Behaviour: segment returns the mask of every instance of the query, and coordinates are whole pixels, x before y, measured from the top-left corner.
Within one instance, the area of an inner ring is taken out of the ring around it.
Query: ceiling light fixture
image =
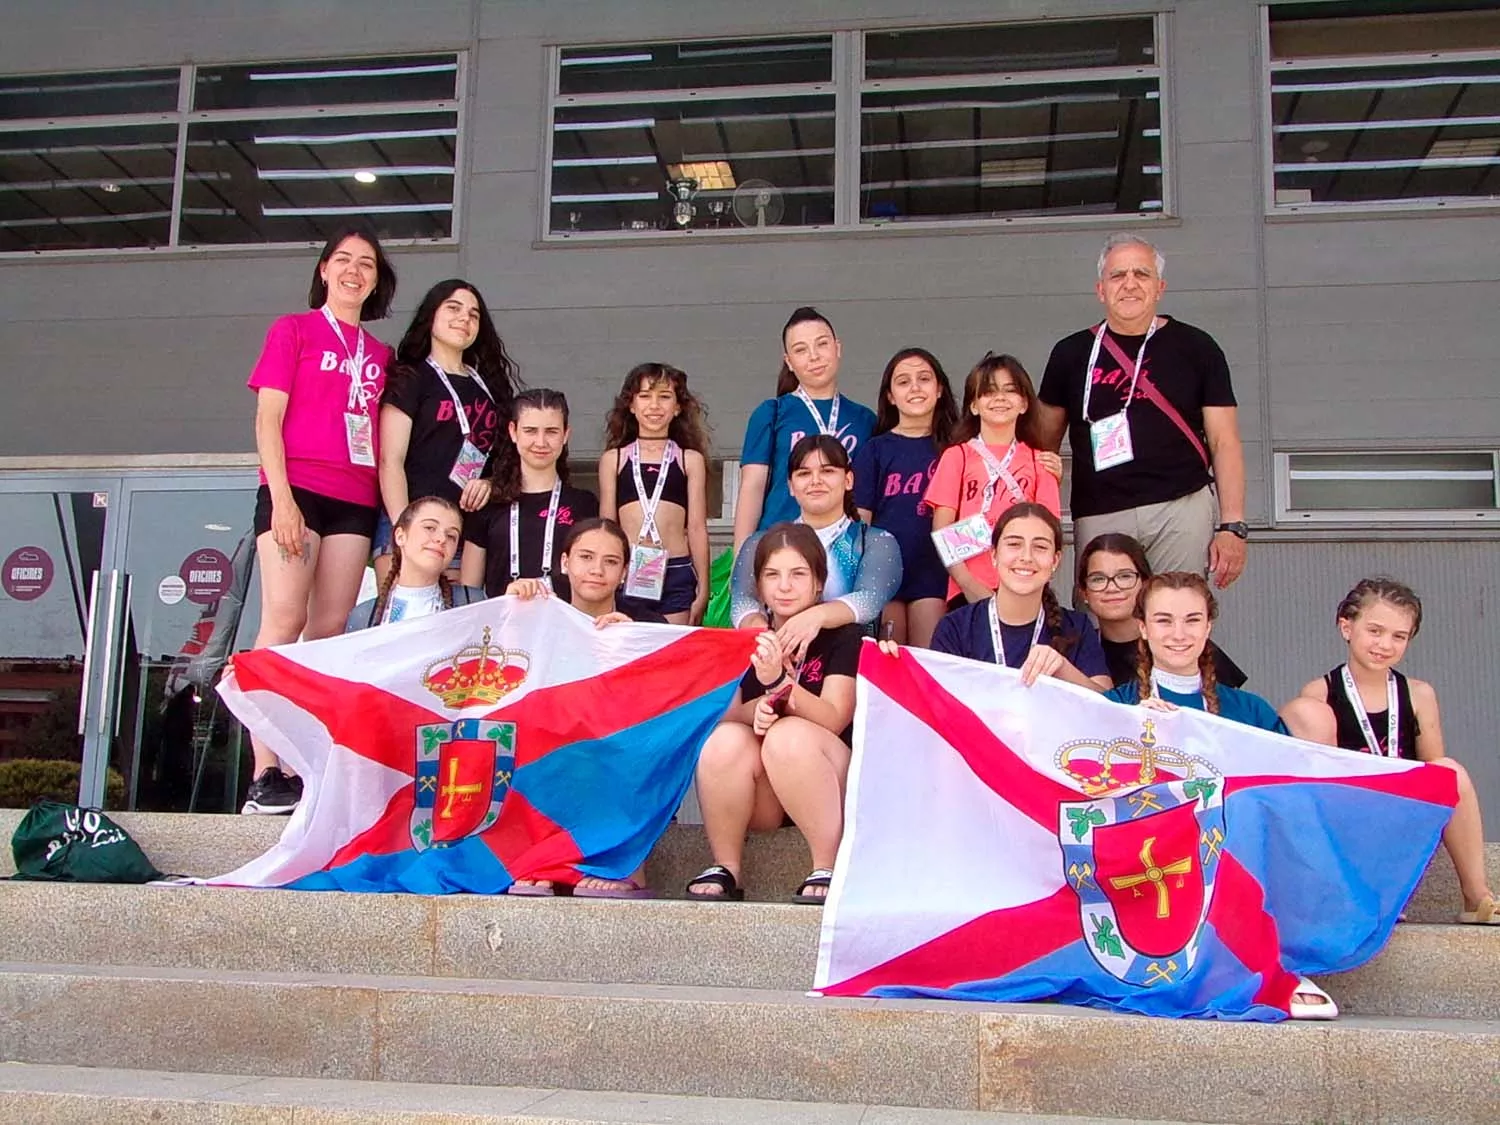
[[[377,180],[377,176],[373,172],[366,170],[362,170],[355,173],[353,178],[358,182],[362,184],[374,184]]]
[[[110,194],[120,193],[122,189],[119,183],[112,181],[105,181],[99,185],[101,190]]]

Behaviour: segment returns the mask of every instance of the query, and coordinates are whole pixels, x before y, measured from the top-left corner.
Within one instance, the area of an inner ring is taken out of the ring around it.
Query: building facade
[[[1250,686],[1278,702],[1339,659],[1333,607],[1358,577],[1380,571],[1404,578],[1426,598],[1426,619],[1407,666],[1439,687],[1449,751],[1470,767],[1500,839],[1500,759],[1492,747],[1500,692],[1499,387],[1493,375],[1500,202],[1500,15],[1477,3],[1258,3],[1253,0],[959,0],[733,4],[716,0],[452,0],[211,3],[56,0],[11,13],[0,47],[0,349],[10,360],[0,425],[0,504],[10,515],[0,556],[30,549],[0,630],[0,659],[81,662],[89,632],[117,639],[87,673],[118,680],[83,695],[85,736],[109,746],[142,806],[188,800],[152,783],[182,765],[142,749],[162,742],[166,667],[220,591],[210,578],[247,524],[254,460],[246,377],[270,320],[302,306],[317,244],[342,214],[365,213],[387,237],[401,281],[395,313],[374,330],[392,343],[428,284],[461,275],[482,289],[527,383],[566,390],[574,407],[574,452],[599,451],[603,415],[630,365],[655,358],[684,368],[709,407],[717,458],[735,459],[746,418],[775,382],[779,327],[793,305],[817,304],[844,341],[842,389],[869,402],[887,356],[909,344],[931,348],[957,377],[989,349],[1017,354],[1038,377],[1053,340],[1097,320],[1094,258],[1111,230],[1139,230],[1167,254],[1165,311],[1211,331],[1231,360],[1246,452],[1252,537],[1247,575],[1223,597],[1222,642],[1252,674]],[[213,761],[225,734],[195,719],[195,789],[235,784]]]

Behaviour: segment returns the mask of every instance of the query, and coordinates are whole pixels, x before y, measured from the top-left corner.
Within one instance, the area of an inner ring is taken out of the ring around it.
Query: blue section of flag
[[[603,738],[579,741],[552,752],[516,770],[513,786],[537,811],[568,830],[588,862],[576,865],[583,874],[622,880],[643,862],[670,822],[692,781],[699,751],[724,714],[739,684],[737,679],[688,703]]]
[[[1175,989],[1132,986],[1103,971],[1083,941],[1074,941],[1000,978],[967,982],[947,989],[888,986],[872,989],[870,995],[891,998],[919,998],[1002,1002],[1046,1000],[1144,1015],[1220,1019],[1230,1021],[1276,1021],[1287,1016],[1279,1009],[1255,1003],[1254,998],[1261,983],[1261,975],[1248,973],[1245,966],[1222,944],[1212,926],[1203,929],[1198,959],[1190,973],[1174,978]]]
[[[1254,786],[1239,790],[1229,798],[1229,829],[1234,857],[1259,881],[1265,894],[1267,912],[1276,920],[1284,963],[1290,971],[1311,975],[1352,970],[1376,955],[1386,945],[1399,914],[1423,877],[1426,862],[1411,862],[1410,858],[1431,856],[1453,811],[1448,807],[1353,785],[1301,781]],[[1405,862],[1393,861],[1393,851],[1404,852]]]
[[[514,879],[479,837],[468,837],[451,846],[418,851],[411,849],[389,854],[367,854],[335,868],[310,874],[287,885],[289,890],[332,890],[362,892],[402,892],[420,894],[474,893],[490,894],[503,892]]]

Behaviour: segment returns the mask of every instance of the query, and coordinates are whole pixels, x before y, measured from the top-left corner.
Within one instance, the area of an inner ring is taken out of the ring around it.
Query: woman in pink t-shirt
[[[950,575],[948,591],[950,609],[989,598],[999,585],[989,541],[998,517],[1016,503],[1037,502],[1059,516],[1062,467],[1058,454],[1037,450],[1032,431],[1036,394],[1026,368],[1014,356],[987,353],[971,371],[965,382],[962,411],[925,494],[925,502],[932,510],[935,542],[949,528],[949,544],[937,543]],[[963,545],[971,542],[979,548],[966,554]],[[964,524],[974,524],[965,534]]]
[[[373,233],[353,226],[337,232],[322,249],[311,284],[307,312],[277,318],[247,384],[256,392],[255,435],[261,470],[254,521],[262,598],[261,621],[255,648],[340,634],[358,593],[378,513],[377,414],[391,349],[365,332],[361,322],[386,316],[396,289],[396,276]],[[243,813],[287,813],[301,797],[301,780],[284,774],[276,756],[254,741],[254,777]]]

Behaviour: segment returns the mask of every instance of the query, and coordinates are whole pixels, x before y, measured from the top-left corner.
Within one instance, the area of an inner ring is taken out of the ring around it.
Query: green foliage
[[[24,808],[43,798],[74,804],[78,798],[81,768],[78,762],[35,759],[18,759],[0,763],[0,807]],[[107,773],[105,808],[119,808],[125,804],[125,784],[123,775],[111,768]]]

